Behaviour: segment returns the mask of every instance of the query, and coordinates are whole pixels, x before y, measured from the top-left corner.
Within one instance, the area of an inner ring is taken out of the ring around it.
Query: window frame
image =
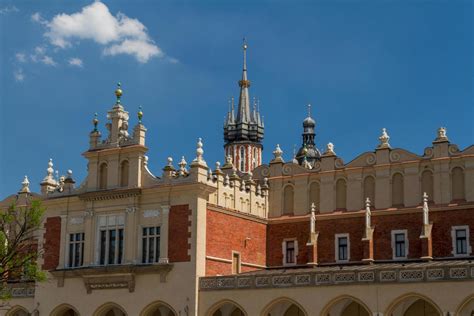
[[[241,253],[236,251],[232,251],[232,261],[231,266],[232,264],[231,270],[232,268],[232,274],[237,274],[241,273],[241,267],[242,263],[241,258]],[[235,271],[234,269],[234,258],[237,258],[236,269]]]
[[[470,243],[470,232],[469,225],[461,225],[459,226],[452,226],[451,228],[452,248],[452,253],[454,257],[467,257],[471,255],[472,253],[472,249]],[[456,232],[461,230],[464,230],[466,233],[466,253],[458,253],[457,250],[457,237]]]
[[[124,264],[125,258],[125,247],[126,243],[125,228],[125,214],[105,214],[97,216],[96,233],[96,258],[95,262],[97,266],[119,265]],[[116,235],[115,237],[114,262],[109,264],[108,260],[110,255],[110,232],[114,230]],[[104,260],[104,264],[101,259],[102,251],[102,231],[105,231],[105,239]],[[115,217],[115,224],[113,225],[109,224],[109,220],[113,217]],[[101,218],[105,218],[106,226],[101,226]],[[122,230],[122,240],[120,241],[120,230]],[[122,245],[122,249],[120,249],[120,242]]]
[[[288,238],[283,240],[282,245],[283,263],[282,261],[283,266],[293,266],[297,264],[298,250],[298,242],[296,238]],[[293,262],[286,262],[288,261],[287,254],[287,246],[288,242],[292,242],[294,243],[293,250]]]
[[[408,231],[405,229],[401,230],[392,230],[391,233],[391,239],[392,255],[392,259],[395,260],[405,260],[408,258],[409,250],[409,246]],[[404,256],[397,256],[397,245],[396,236],[403,234],[404,236]]]
[[[140,226],[140,230],[139,249],[140,250],[139,257],[139,262],[142,264],[155,264],[159,263],[160,258],[161,254],[160,249],[161,251],[161,244],[162,240],[161,235],[161,224],[157,225],[145,226]],[[147,229],[149,230],[150,228],[154,228],[155,232],[153,236],[149,235],[148,234],[146,238],[147,240],[147,244],[149,247],[149,239],[153,237],[154,243],[155,253],[154,251],[155,261],[150,263],[149,258],[149,252],[147,256],[148,257],[146,263],[143,259],[144,254],[143,241],[145,238],[143,229]],[[159,229],[159,234],[155,234],[157,229]],[[157,241],[158,238],[158,243]]]
[[[350,260],[350,234],[348,233],[342,233],[338,234],[335,234],[335,258],[336,262],[344,263],[345,262],[349,262]],[[343,259],[340,258],[339,254],[339,245],[340,247],[339,240],[343,238],[346,238],[347,242],[346,247],[346,252],[347,258]]]
[[[85,234],[82,230],[77,232],[71,232],[67,234],[66,247],[66,268],[79,268],[84,266],[84,256],[85,238]],[[71,258],[73,263],[75,263],[76,255],[76,247],[79,247],[79,254],[78,265],[71,264]],[[81,240],[76,240],[76,235],[80,235]],[[71,242],[71,236],[73,236],[73,240]],[[71,247],[72,246],[73,251],[71,254]]]

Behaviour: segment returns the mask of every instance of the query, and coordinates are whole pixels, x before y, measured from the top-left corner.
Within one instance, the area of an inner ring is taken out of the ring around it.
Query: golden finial
[[[117,89],[115,90],[115,94],[117,99],[116,103],[119,104],[121,103],[120,99],[122,95],[123,92],[121,88],[121,84],[119,81],[117,84]]]
[[[139,106],[139,110],[137,114],[138,118],[138,121],[140,125],[142,122],[143,113],[142,110],[142,106]]]

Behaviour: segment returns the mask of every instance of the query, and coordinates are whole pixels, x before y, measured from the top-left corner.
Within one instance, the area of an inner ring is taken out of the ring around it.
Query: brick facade
[[[227,262],[218,261],[209,259],[206,260],[206,275],[228,274],[232,274],[232,251],[240,252],[241,268],[242,272],[252,271],[257,268],[245,264],[253,264],[265,266],[266,262],[266,245],[267,235],[266,224],[249,218],[245,218],[230,214],[230,211],[226,213],[209,209],[207,210],[206,237],[206,255],[212,257],[226,260]]]
[[[423,256],[422,249],[422,241],[420,237],[422,230],[422,214],[420,209],[409,213],[396,211],[392,214],[372,212],[372,224],[375,228],[373,235],[374,260],[392,260],[391,230],[407,230],[408,240],[408,259],[419,259]],[[329,220],[319,217],[316,223],[316,229],[319,233],[317,245],[318,263],[322,264],[335,262],[335,234],[348,233],[350,242],[350,261],[362,261],[364,257],[364,245],[363,241],[365,224],[363,215],[359,216],[350,216],[350,214],[342,214]],[[267,234],[267,263],[269,267],[281,266],[283,258],[282,249],[283,239],[294,238],[298,239],[298,249],[297,264],[306,264],[312,258],[308,252],[312,249],[306,246],[309,236],[309,217],[305,216],[298,219],[277,219],[269,222]],[[430,212],[429,218],[433,225],[432,234],[432,247],[433,257],[452,257],[452,245],[451,230],[452,226],[462,226],[466,225],[470,227],[470,245],[474,247],[474,208],[459,210],[447,210]]]
[[[59,264],[60,245],[61,239],[61,217],[57,216],[55,217],[48,217],[44,225],[45,229],[43,245],[44,251],[43,258],[44,256],[44,262],[42,268],[44,270],[52,270],[57,268]]]
[[[169,262],[183,262],[192,260],[189,254],[190,245],[189,240],[191,236],[190,230],[191,224],[190,218],[191,212],[188,205],[175,205],[170,207],[169,222],[169,231],[168,238],[169,242],[168,249]]]

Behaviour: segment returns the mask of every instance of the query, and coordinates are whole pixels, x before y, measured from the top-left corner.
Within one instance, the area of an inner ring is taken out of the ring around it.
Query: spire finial
[[[30,183],[27,176],[25,174],[23,182],[21,183],[22,185],[22,187],[19,193],[30,193],[29,185]]]
[[[94,130],[92,131],[96,132],[98,131],[97,129],[98,121],[99,123],[97,116],[98,118],[98,114],[97,111],[94,115],[94,117],[93,122],[92,120],[94,126]]]
[[[311,104],[309,104],[307,105],[308,113],[308,117],[311,117]]]
[[[248,47],[247,42],[245,37],[243,37],[243,46],[242,44],[243,50],[243,70],[246,70],[247,69],[246,64],[246,51]]]
[[[137,112],[138,122],[140,125],[142,122],[143,114],[142,110],[142,106],[140,106],[138,107],[139,111]]]
[[[117,84],[117,89],[115,90],[116,100],[116,104],[120,104],[121,102],[121,97],[123,93],[122,89],[121,88],[121,84],[119,81]]]

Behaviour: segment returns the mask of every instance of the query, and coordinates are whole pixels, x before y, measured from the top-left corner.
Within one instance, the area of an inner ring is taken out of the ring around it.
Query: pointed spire
[[[248,123],[250,120],[250,104],[248,88],[250,87],[250,82],[247,77],[246,53],[248,46],[244,37],[243,44],[243,67],[242,78],[239,82],[240,89],[240,93],[238,109],[237,114],[237,123]]]

